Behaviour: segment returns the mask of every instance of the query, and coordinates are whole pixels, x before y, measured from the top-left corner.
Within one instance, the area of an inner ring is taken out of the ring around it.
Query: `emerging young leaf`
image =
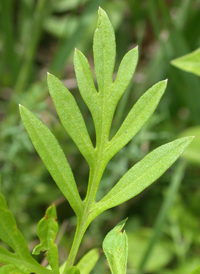
[[[177,159],[185,149],[186,149],[193,139],[193,137],[184,137],[164,145],[154,150],[146,156],[138,163],[131,168],[119,181],[111,190],[96,206],[96,211],[99,213],[123,203],[128,200],[135,196],[141,192],[161,176]]]
[[[94,148],[88,133],[84,120],[77,104],[73,96],[69,91],[62,83],[59,79],[52,75],[48,73],[48,85],[50,93],[58,114],[62,123],[66,130],[73,140],[83,155],[90,165],[93,165],[93,160]]]
[[[112,230],[107,234],[103,242],[103,250],[105,254],[109,264],[112,274],[124,274],[126,273],[126,269],[128,254],[128,241],[127,236],[125,230],[122,234],[122,230],[125,224],[127,219],[123,221],[122,221]]]
[[[92,270],[97,262],[99,258],[99,250],[97,249],[93,249],[91,250],[87,253],[87,254],[83,256],[76,266],[80,271],[81,274],[89,274]]]
[[[196,49],[198,50],[193,51],[193,52],[178,58],[171,61],[171,64],[185,71],[193,73],[199,76],[200,76],[200,48]]]
[[[55,137],[47,127],[27,109],[20,105],[20,112],[23,123],[37,151],[54,180],[66,198],[69,202],[76,214],[80,214],[82,210],[82,203],[75,181],[73,174],[64,153]]]
[[[57,218],[56,210],[55,205],[51,205],[47,210],[44,218],[41,219],[38,225],[37,232],[40,239],[40,244],[35,247],[33,251],[33,254],[37,255],[42,251],[46,251],[46,254],[47,260],[55,274],[59,274],[59,259],[57,245],[56,247],[55,241],[58,230],[58,225],[56,220]]]

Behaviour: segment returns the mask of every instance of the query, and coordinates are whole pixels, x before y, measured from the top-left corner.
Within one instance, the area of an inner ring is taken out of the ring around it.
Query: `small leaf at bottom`
[[[41,219],[38,225],[37,232],[40,239],[40,244],[35,247],[33,251],[33,254],[37,255],[42,251],[46,251],[47,259],[52,269],[55,273],[59,273],[59,263],[58,250],[55,241],[58,229],[58,225],[56,219],[57,218],[55,205],[51,205],[47,210],[44,218]]]
[[[105,254],[109,264],[112,274],[124,274],[126,273],[126,269],[128,253],[128,239],[126,234],[125,231],[123,233],[122,230],[123,228],[127,219],[121,222],[112,230],[108,233],[103,242],[103,250]]]

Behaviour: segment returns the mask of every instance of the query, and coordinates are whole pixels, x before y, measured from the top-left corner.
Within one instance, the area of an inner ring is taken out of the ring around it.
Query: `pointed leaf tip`
[[[104,15],[105,16],[108,18],[108,16],[105,10],[100,7],[99,6],[98,13],[99,18]]]
[[[115,226],[114,230],[119,231],[117,232],[122,232],[122,230],[124,227],[128,219],[128,216],[127,218],[123,220]]]

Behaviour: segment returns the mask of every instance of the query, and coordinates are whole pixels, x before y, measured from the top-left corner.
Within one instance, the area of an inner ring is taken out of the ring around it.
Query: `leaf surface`
[[[103,242],[103,250],[105,254],[109,264],[112,274],[125,274],[126,272],[126,268],[128,256],[128,239],[125,231],[121,232],[125,224],[126,220],[125,220],[121,222],[116,226],[116,227],[107,234]]]
[[[142,192],[146,188],[161,176],[177,159],[192,141],[194,137],[185,137],[176,140],[172,142],[166,144],[154,150],[146,156],[138,163],[131,168],[119,181],[111,190],[96,206],[96,212],[102,212],[109,208],[111,208],[123,203]]]
[[[69,202],[76,214],[81,214],[82,208],[82,202],[80,197],[78,191],[73,174],[64,153],[55,137],[47,127],[27,109],[20,105],[20,112],[23,123],[31,139],[34,146],[54,180],[66,198]]]
[[[168,81],[162,81],[156,84],[141,96],[140,98],[133,107],[125,119],[120,128],[116,134],[112,139],[110,142],[110,145],[108,150],[107,153],[110,157],[111,158],[123,147],[133,138],[147,121],[153,113],[157,106],[166,88],[167,82]]]
[[[112,99],[113,100],[116,105],[123,94],[126,90],[130,82],[133,77],[136,67],[138,60],[138,47],[135,47],[127,53],[126,54],[123,58],[120,64],[116,79],[113,86]]]
[[[11,265],[16,266],[16,268],[20,270],[21,272],[18,273],[22,274],[20,273],[30,274],[30,272],[45,274],[53,274],[52,271],[49,270],[43,267],[32,258],[30,254],[30,257],[26,255],[25,251],[24,254],[24,258],[20,258],[20,257],[18,254],[10,252],[0,246],[0,262],[2,263]],[[10,272],[5,272],[8,273]],[[1,271],[1,267],[0,269]]]
[[[100,8],[99,7],[98,16],[98,20],[97,27],[95,31],[93,43],[94,60],[96,79],[97,77],[98,88],[99,92],[105,93],[105,92],[113,82],[113,74],[115,63],[116,50],[115,37],[114,31],[110,21],[105,11]]]
[[[86,57],[81,52],[76,49],[75,48],[74,59],[74,64],[77,82],[82,97],[89,109],[91,113],[94,120],[95,126],[97,127],[100,119],[99,114],[100,116],[100,111],[101,107],[99,105],[98,94],[94,84],[94,82],[90,67],[90,66]]]
[[[0,269],[0,274],[28,274],[26,273],[30,274],[27,272],[22,272],[20,269],[13,265],[4,265],[6,266],[2,266]]]
[[[196,49],[198,50],[193,51],[193,52],[178,58],[171,61],[171,64],[178,68],[183,70],[189,72],[193,73],[199,76],[200,76],[200,48]]]
[[[93,249],[91,250],[87,253],[87,254],[83,256],[76,266],[80,271],[81,274],[89,274],[92,270],[97,262],[99,258],[99,250],[97,249]]]
[[[56,220],[57,218],[56,209],[54,204],[47,209],[44,219],[43,217],[38,224],[37,233],[40,239],[40,244],[35,247],[33,251],[33,255],[38,255],[41,251],[45,251],[46,252],[47,260],[55,274],[59,273],[59,259],[57,245],[56,247],[55,240],[57,235],[58,229],[58,225]]]
[[[14,264],[17,260],[18,264],[20,261],[19,257],[15,254],[8,251],[2,247],[0,245],[0,262],[2,263],[9,264],[7,263],[11,264],[9,263]]]
[[[77,104],[73,96],[69,91],[62,83],[58,78],[48,73],[48,83],[49,91],[58,114],[62,123],[64,127],[83,155],[89,164],[93,164],[93,158],[94,148],[88,133],[83,117]]]

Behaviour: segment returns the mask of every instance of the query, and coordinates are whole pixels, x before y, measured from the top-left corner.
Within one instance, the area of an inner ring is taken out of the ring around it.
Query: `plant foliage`
[[[132,108],[114,137],[110,139],[110,131],[114,115],[118,102],[132,79],[138,59],[138,49],[134,48],[128,52],[122,60],[115,81],[113,81],[113,74],[115,63],[116,47],[114,30],[105,11],[100,8],[97,28],[94,35],[94,43],[93,47],[95,72],[97,80],[98,90],[95,86],[90,67],[86,58],[81,52],[75,49],[74,64],[78,85],[83,99],[88,107],[94,120],[96,135],[96,146],[92,144],[83,116],[73,96],[60,80],[49,73],[48,78],[48,87],[55,106],[63,126],[71,137],[88,163],[90,168],[88,187],[85,199],[81,199],[78,190],[72,171],[63,151],[55,137],[48,128],[25,107],[20,106],[20,112],[23,123],[37,151],[55,182],[71,205],[77,217],[77,227],[72,247],[66,263],[59,269],[58,251],[55,242],[57,230],[56,213],[55,206],[49,207],[44,218],[38,224],[38,235],[41,243],[32,251],[35,255],[45,250],[50,269],[43,267],[33,259],[29,252],[26,242],[17,227],[14,218],[6,205],[4,198],[0,194],[0,238],[12,248],[15,254],[0,247],[0,261],[9,265],[2,268],[0,273],[4,273],[8,268],[15,273],[29,274],[34,273],[70,274],[89,273],[96,260],[86,268],[84,264],[80,263],[74,267],[74,262],[83,236],[91,221],[104,211],[125,202],[138,194],[156,180],[169,168],[192,141],[193,137],[185,137],[166,144],[149,153],[146,157],[130,169],[109,192],[102,200],[96,202],[96,194],[103,174],[110,159],[134,137],[150,117],[156,108],[163,94],[167,84],[165,80],[156,84],[145,93]],[[121,222],[106,238],[104,242],[104,250],[110,264],[112,273],[125,273],[125,267],[127,259],[126,238],[126,234],[120,232],[125,223]],[[117,264],[120,255],[114,252],[114,262],[109,254],[112,245],[122,247],[122,257]]]

